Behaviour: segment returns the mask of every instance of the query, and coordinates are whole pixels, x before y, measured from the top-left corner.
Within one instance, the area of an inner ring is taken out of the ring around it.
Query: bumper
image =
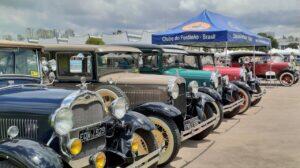
[[[244,99],[240,99],[230,104],[226,105],[223,106],[223,112],[225,113],[230,112],[236,108],[242,105],[244,101]]]
[[[126,168],[130,168],[145,167],[149,167],[155,164],[159,161],[159,155],[161,151],[161,148],[160,148],[145,156],[141,159],[140,159],[137,161],[136,161],[132,164],[126,167]]]
[[[255,93],[251,95],[251,102],[252,102],[256,100],[261,98],[265,93],[266,95],[266,90],[262,90],[264,91],[260,93]]]
[[[214,115],[214,116],[207,120],[200,123],[194,124],[193,125],[195,126],[188,128],[190,129],[187,129],[183,131],[181,131],[181,141],[183,141],[192,137],[195,135],[199,134],[200,133],[210,127],[214,125],[217,121],[217,115]],[[195,117],[189,120],[192,120],[196,118],[199,118],[197,117],[199,116]],[[185,122],[185,123],[189,121],[188,120],[186,121]]]

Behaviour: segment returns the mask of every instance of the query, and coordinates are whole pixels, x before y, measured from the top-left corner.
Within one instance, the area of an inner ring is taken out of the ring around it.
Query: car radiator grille
[[[133,90],[126,90],[125,92],[129,100],[130,107],[134,107],[141,104],[148,102],[167,102],[168,98],[169,99],[167,94],[159,89],[135,90],[131,89]]]
[[[187,111],[187,105],[186,107],[187,103],[186,91],[185,84],[183,83],[178,85],[179,87],[179,94],[178,98],[173,101],[173,105],[183,113],[186,113]]]
[[[37,120],[31,119],[16,119],[4,118],[0,118],[0,139],[7,138],[8,138],[7,131],[10,126],[17,126],[19,130],[19,134],[18,137],[21,138],[37,139],[38,133],[38,131]]]
[[[102,121],[104,117],[103,116],[105,112],[104,111],[101,104],[98,102],[91,102],[93,103],[85,104],[80,104],[74,105],[72,109],[73,115],[73,120],[74,124],[73,128],[78,128],[87,126],[91,124],[98,123]]]

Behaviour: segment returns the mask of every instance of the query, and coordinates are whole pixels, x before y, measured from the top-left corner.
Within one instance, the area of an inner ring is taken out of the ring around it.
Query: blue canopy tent
[[[175,45],[173,44],[182,45],[194,46],[213,47],[231,47],[254,46],[270,46],[271,44],[270,40],[255,34],[250,31],[236,20],[235,19],[205,10],[199,15],[175,27],[163,32],[156,33],[152,35],[152,43],[162,45]]]

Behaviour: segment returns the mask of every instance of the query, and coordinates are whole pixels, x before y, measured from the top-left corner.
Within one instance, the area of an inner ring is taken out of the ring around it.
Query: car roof
[[[147,44],[133,43],[130,43],[126,44],[119,44],[125,46],[129,46],[138,48],[142,50],[147,49],[158,50],[162,50],[163,52],[172,53],[176,53],[187,54],[187,53],[182,46],[176,45],[163,45]]]
[[[141,53],[141,51],[139,49],[131,47],[124,46],[118,45],[86,45],[88,44],[81,45],[63,44],[45,44],[44,47],[45,47],[45,51],[86,51],[105,52],[130,52]]]
[[[42,45],[36,44],[25,42],[7,41],[9,40],[0,40],[0,47],[11,48],[25,48],[38,49],[42,49],[43,47]]]

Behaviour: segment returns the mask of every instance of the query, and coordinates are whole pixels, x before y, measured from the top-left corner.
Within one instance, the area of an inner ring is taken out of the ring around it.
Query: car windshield
[[[196,59],[191,57],[189,57],[183,54],[173,53],[164,53],[163,56],[163,67],[166,68],[174,68],[178,67],[187,68],[197,68]]]
[[[0,49],[0,75],[22,75],[34,77],[40,77],[39,67],[38,60],[38,56],[37,52],[31,49]]]
[[[273,62],[277,63],[284,62],[285,57],[282,55],[272,55],[272,57],[271,58]]]
[[[116,53],[113,52],[109,53],[98,53],[97,56],[97,66],[98,74],[102,74],[101,75],[119,72],[126,72],[131,71],[129,72],[134,72],[138,70],[138,63],[139,55],[138,53],[118,52]]]

